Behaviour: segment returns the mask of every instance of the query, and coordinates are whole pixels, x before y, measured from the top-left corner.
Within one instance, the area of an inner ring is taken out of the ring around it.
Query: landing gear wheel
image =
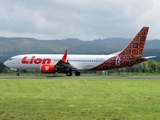
[[[76,76],[80,76],[81,73],[77,71],[75,73]]]
[[[65,74],[68,76],[72,76],[72,71],[71,73],[70,71]]]
[[[16,76],[19,76],[20,74],[21,73],[16,73]]]

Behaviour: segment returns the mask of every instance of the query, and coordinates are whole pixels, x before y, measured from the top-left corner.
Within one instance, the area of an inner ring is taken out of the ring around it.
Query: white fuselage
[[[25,54],[23,55],[19,55],[12,57],[8,60],[4,62],[5,65],[14,70],[40,70],[40,66],[43,64],[47,64],[56,65],[58,61],[62,58],[63,54]],[[72,65],[79,70],[88,70],[93,68],[99,65],[110,58],[114,56],[115,56],[115,54],[112,54],[108,55],[69,55],[68,54],[67,59],[71,65]]]

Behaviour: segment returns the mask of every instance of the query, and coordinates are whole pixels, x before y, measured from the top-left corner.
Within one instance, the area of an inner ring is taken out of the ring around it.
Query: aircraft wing
[[[68,50],[66,50],[64,54],[64,55],[60,61],[58,61],[58,62],[55,66],[56,69],[59,70],[71,71],[75,71],[78,69],[74,67],[68,62],[67,58]]]

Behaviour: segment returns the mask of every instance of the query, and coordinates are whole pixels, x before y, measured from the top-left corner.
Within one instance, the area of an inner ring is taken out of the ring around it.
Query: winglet
[[[67,62],[67,58],[68,50],[66,50],[62,58],[63,61],[66,62]]]

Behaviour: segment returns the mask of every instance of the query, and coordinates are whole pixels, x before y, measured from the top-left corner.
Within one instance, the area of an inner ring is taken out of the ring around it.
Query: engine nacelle
[[[41,73],[46,73],[51,74],[57,72],[55,70],[55,66],[54,65],[46,64],[42,64],[40,68]]]

